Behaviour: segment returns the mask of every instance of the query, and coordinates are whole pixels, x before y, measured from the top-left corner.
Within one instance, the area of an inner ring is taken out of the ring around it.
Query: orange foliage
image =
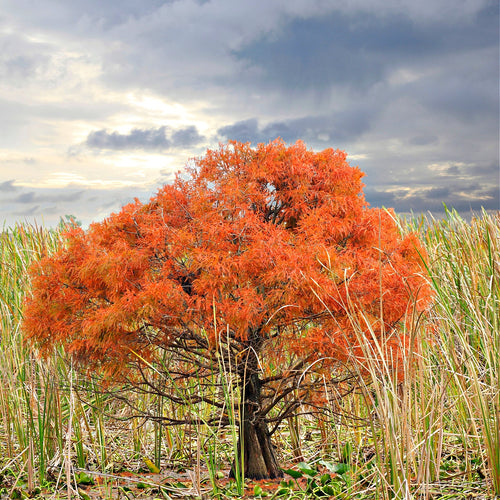
[[[115,368],[126,364],[132,352],[146,353],[154,338],[168,344],[187,329],[206,333],[214,346],[218,335],[225,334],[241,342],[256,334],[263,339],[281,335],[285,347],[310,358],[328,356],[338,360],[346,359],[353,342],[353,315],[362,310],[366,324],[377,334],[401,335],[401,324],[412,310],[424,311],[430,299],[429,287],[421,274],[422,248],[414,234],[401,238],[389,212],[369,208],[362,194],[362,171],[346,163],[346,153],[336,150],[310,151],[300,141],[289,147],[279,140],[256,147],[232,141],[196,160],[171,184],[161,189],[147,204],[136,201],[85,231],[74,227],[66,233],[66,244],[55,255],[45,258],[32,269],[33,296],[26,302],[24,326],[26,337],[46,352],[61,343],[77,359]]]

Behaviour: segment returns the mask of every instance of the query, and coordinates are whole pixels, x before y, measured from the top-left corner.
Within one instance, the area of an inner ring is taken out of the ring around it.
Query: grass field
[[[31,262],[54,250],[59,242],[59,233],[29,226],[17,226],[0,233],[0,498],[237,498],[244,497],[293,499],[329,497],[347,499],[484,499],[500,495],[500,215],[483,214],[467,223],[451,210],[443,220],[424,219],[401,222],[401,231],[418,230],[429,255],[426,268],[435,293],[434,306],[427,318],[416,318],[410,328],[415,348],[404,361],[403,379],[396,380],[378,354],[384,347],[366,342],[367,373],[359,377],[357,388],[346,396],[328,401],[328,411],[316,416],[304,411],[288,419],[275,439],[282,466],[288,470],[283,481],[247,482],[227,479],[236,439],[235,427],[210,429],[202,425],[166,428],[143,417],[111,394],[103,392],[100,384],[75,370],[60,351],[44,361],[23,344],[21,326],[23,297],[30,291],[26,273]],[[151,408],[159,415],[186,411],[205,412],[203,407],[179,409],[153,395],[128,393],[136,408]]]

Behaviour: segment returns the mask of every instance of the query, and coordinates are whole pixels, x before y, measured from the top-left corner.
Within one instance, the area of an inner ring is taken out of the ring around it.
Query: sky
[[[364,193],[371,206],[392,207],[399,213],[443,212],[443,203],[467,217],[472,211],[499,210],[499,1],[495,0],[41,0],[0,0],[0,226],[27,221],[54,227],[66,214],[76,217],[84,226],[102,219],[136,197],[146,201],[192,159],[230,139],[258,144],[280,137],[289,144],[302,139],[310,149],[340,148],[348,153],[348,161],[366,173]]]

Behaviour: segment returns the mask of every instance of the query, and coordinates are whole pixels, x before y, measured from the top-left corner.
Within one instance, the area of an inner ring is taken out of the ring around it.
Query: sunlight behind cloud
[[[127,152],[126,154],[114,155],[111,157],[103,159],[102,162],[113,166],[119,168],[150,170],[157,172],[160,170],[178,170],[183,164],[176,163],[173,157],[162,154],[151,154],[131,153]]]
[[[433,163],[428,165],[427,168],[432,171],[437,173],[439,175],[448,175],[449,170],[453,167],[462,167],[473,166],[473,164],[467,164],[463,162],[441,162],[439,163]]]
[[[369,155],[364,153],[354,154],[352,154],[348,153],[348,158],[347,156],[348,161],[355,161],[364,160],[369,158]]]
[[[131,106],[139,111],[140,116],[144,116],[144,111],[150,115],[161,115],[164,119],[166,116],[175,117],[180,121],[187,118],[188,113],[185,106],[184,106],[179,103],[171,102],[167,102],[163,99],[153,96],[136,92],[131,92],[126,94],[126,100]]]

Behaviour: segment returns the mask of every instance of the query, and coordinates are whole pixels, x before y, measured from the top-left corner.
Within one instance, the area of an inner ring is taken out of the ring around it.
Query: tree
[[[231,365],[238,375],[241,394],[240,447],[243,456],[246,478],[273,478],[281,475],[270,435],[306,400],[314,404],[314,390],[320,377],[333,377],[335,363],[362,359],[352,327],[353,310],[362,312],[366,326],[378,337],[390,338],[396,349],[405,344],[403,323],[410,310],[423,311],[429,302],[429,288],[421,273],[421,248],[415,235],[401,237],[390,212],[369,208],[362,194],[362,171],[347,164],[345,153],[337,150],[309,151],[300,141],[290,147],[279,140],[253,148],[248,144],[230,142],[194,161],[145,205],[137,200],[86,231],[74,226],[65,235],[65,245],[55,254],[42,260],[32,271],[32,297],[26,302],[24,326],[27,338],[45,353],[61,344],[74,359],[101,370],[116,380],[127,380],[179,403],[208,403],[221,413],[213,421],[228,422],[224,404],[213,384],[221,383],[220,367]],[[198,390],[179,395],[168,385],[194,379]],[[143,371],[153,363],[167,374],[160,382]],[[166,423],[180,424],[173,416],[163,416]]]

